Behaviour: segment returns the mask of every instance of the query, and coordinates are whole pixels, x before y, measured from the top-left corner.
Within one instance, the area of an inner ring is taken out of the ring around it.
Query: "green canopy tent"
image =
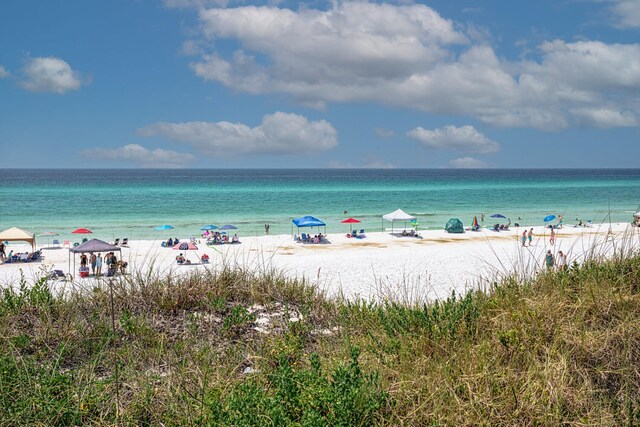
[[[451,218],[446,224],[444,229],[449,233],[464,233],[463,223],[458,219],[456,218]]]

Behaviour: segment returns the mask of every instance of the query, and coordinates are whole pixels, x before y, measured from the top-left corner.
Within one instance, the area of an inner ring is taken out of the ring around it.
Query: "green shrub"
[[[231,390],[210,403],[209,425],[277,426],[354,426],[374,424],[376,417],[381,416],[389,401],[388,395],[382,388],[376,373],[363,374],[358,361],[359,351],[355,346],[351,352],[351,362],[345,365],[339,365],[328,375],[324,374],[318,356],[314,354],[309,357],[310,366],[306,368],[294,368],[287,357],[282,357],[276,370],[268,376],[264,384],[255,379],[250,379],[239,383]]]

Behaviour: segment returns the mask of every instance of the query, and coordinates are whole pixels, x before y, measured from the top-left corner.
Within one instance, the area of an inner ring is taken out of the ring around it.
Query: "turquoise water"
[[[547,214],[564,214],[566,224],[577,218],[594,221],[630,221],[632,213],[640,208],[640,169],[556,170],[255,170],[27,170],[4,169],[0,171],[0,229],[16,226],[36,232],[51,231],[60,233],[60,239],[80,240],[71,231],[79,227],[91,228],[94,237],[111,240],[116,237],[159,239],[170,235],[183,238],[200,234],[199,228],[206,224],[235,224],[241,236],[264,234],[264,224],[269,222],[271,234],[291,233],[291,218],[312,214],[327,223],[327,232],[345,232],[350,228],[339,221],[351,215],[363,221],[357,228],[379,232],[382,227],[381,215],[400,208],[419,217],[420,228],[441,229],[449,218],[458,216],[467,226],[475,215],[485,214],[485,225],[493,224],[490,214],[500,213],[522,224],[539,225]],[[176,228],[168,232],[154,231],[154,225],[171,224]]]

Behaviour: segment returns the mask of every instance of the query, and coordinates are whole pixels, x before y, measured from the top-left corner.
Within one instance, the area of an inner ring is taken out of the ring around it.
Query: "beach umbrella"
[[[190,242],[181,242],[173,246],[173,249],[176,250],[188,251],[189,250],[198,250],[198,247],[194,244]]]
[[[343,223],[350,224],[350,231],[352,231],[352,224],[360,223],[361,221],[354,218],[349,218],[342,221],[340,222]]]
[[[79,228],[73,231],[72,230],[72,234],[92,234],[92,231],[88,229],[84,228]]]
[[[186,251],[184,252],[191,250],[195,251],[199,249],[198,248],[194,243],[184,241],[186,242],[181,242],[173,246],[173,249],[175,250]]]
[[[507,218],[504,215],[500,214],[494,214],[489,217],[494,218],[503,218],[501,219]]]
[[[45,231],[47,232],[43,232],[37,235],[39,237],[47,237],[47,243],[49,246],[50,238],[54,236],[59,236],[59,234],[51,231]]]
[[[155,227],[155,230],[163,231],[171,229],[174,229],[174,227],[170,225],[162,225]]]
[[[548,222],[553,220],[557,217],[554,215],[547,215],[543,220],[544,222]]]
[[[237,227],[233,225],[222,225],[224,226],[220,227],[220,230],[226,230],[237,229]]]
[[[200,230],[204,231],[207,230],[213,230],[218,229],[218,227],[214,225],[210,224],[208,225],[206,225],[200,228]]]

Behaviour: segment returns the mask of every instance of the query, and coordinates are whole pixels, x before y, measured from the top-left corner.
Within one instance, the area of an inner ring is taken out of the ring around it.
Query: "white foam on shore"
[[[302,278],[326,290],[330,296],[341,295],[351,299],[359,297],[367,299],[391,298],[400,301],[421,301],[447,297],[452,291],[463,293],[469,289],[484,286],[504,275],[517,271],[522,276],[529,276],[543,268],[544,255],[548,248],[555,253],[560,250],[568,254],[569,262],[581,262],[588,256],[608,254],[624,245],[626,249],[640,247],[640,232],[626,223],[600,224],[589,228],[566,227],[558,231],[554,247],[549,245],[549,230],[542,227],[534,227],[533,245],[522,248],[519,238],[525,227],[499,232],[487,230],[450,235],[442,230],[421,231],[422,238],[400,237],[381,232],[369,233],[365,239],[348,238],[341,234],[328,234],[329,244],[304,244],[294,242],[291,235],[244,237],[241,244],[207,247],[202,241],[197,252],[187,251],[187,258],[196,263],[203,253],[209,254],[211,265],[178,266],[174,260],[179,251],[160,246],[160,241],[129,241],[129,248],[122,248],[122,258],[129,263],[129,271],[146,274],[151,270],[160,275],[178,275],[207,268],[219,268],[223,262],[232,265],[236,264],[258,271],[276,269],[288,277]],[[17,286],[22,273],[29,284],[44,270],[59,269],[69,274],[69,250],[59,249],[43,249],[44,261],[35,263],[13,263],[0,265],[0,286]],[[96,284],[94,279],[74,278],[74,285],[89,289]],[[7,248],[17,252],[29,250],[29,246],[13,243]],[[62,282],[55,282],[55,286],[71,286]],[[80,265],[77,257],[76,268]]]

